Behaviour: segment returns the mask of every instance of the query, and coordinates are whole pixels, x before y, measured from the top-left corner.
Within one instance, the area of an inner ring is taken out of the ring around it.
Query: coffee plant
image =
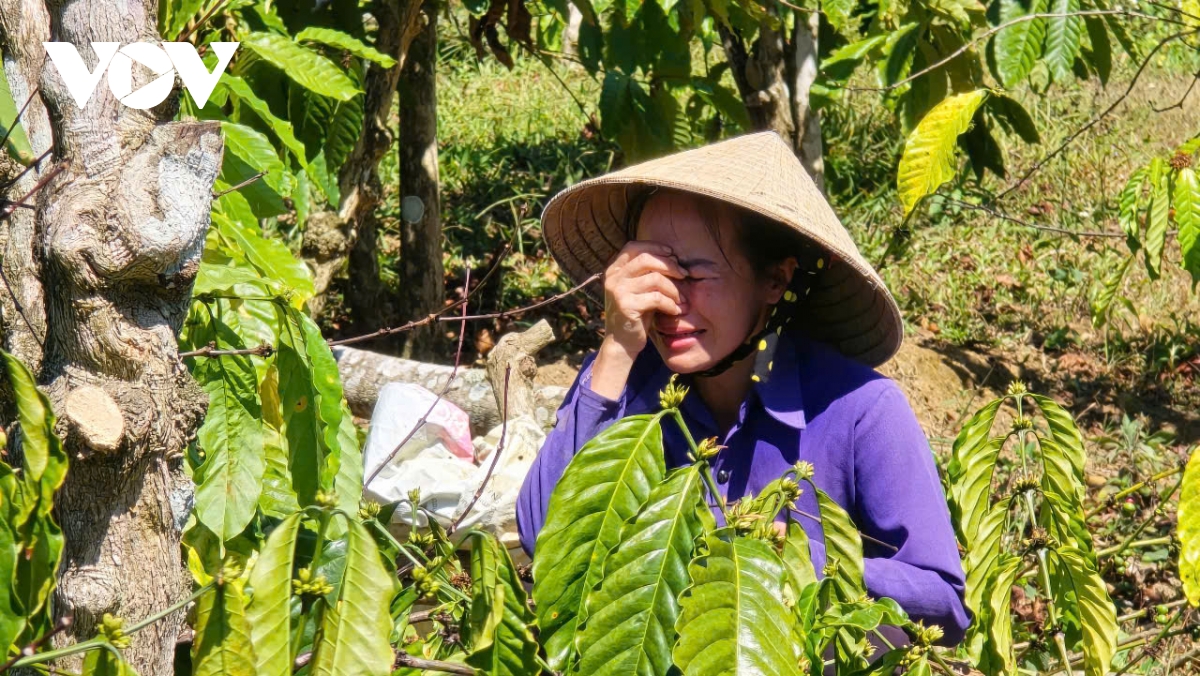
[[[54,493],[68,470],[53,414],[22,363],[4,353],[5,368],[19,413],[10,457],[20,457],[20,467],[0,466],[4,518],[0,525],[0,629],[10,649],[0,672],[13,667],[37,668],[82,652],[84,675],[133,674],[120,655],[132,635],[181,607],[189,607],[192,674],[622,674],[823,674],[953,673],[949,661],[965,657],[986,674],[1010,674],[1023,664],[1047,671],[1081,663],[1087,675],[1107,673],[1118,646],[1117,618],[1099,571],[1082,504],[1083,442],[1070,416],[1054,402],[1016,386],[973,416],[958,435],[947,474],[949,501],[967,568],[967,602],[976,618],[960,654],[934,649],[942,629],[914,624],[894,601],[868,598],[864,588],[862,541],[848,513],[812,483],[813,467],[802,461],[759,493],[727,505],[717,491],[707,462],[719,449],[714,439],[692,441],[678,407],[687,390],[672,383],[661,393],[661,412],[621,419],[581,448],[554,491],[533,568],[532,608],[521,571],[492,534],[447,532],[433,519],[398,540],[387,527],[397,506],[362,503],[351,510],[323,478],[304,508],[260,498],[250,525],[231,539],[192,535],[185,546],[196,592],[176,606],[140,620],[106,616],[95,638],[50,650],[47,643],[59,630],[48,609],[63,544],[52,513]],[[1196,596],[1198,462],[1192,459],[1180,505],[1181,573],[1193,602]],[[827,555],[827,566],[815,572],[793,502],[803,490],[815,491]],[[1027,577],[1049,604],[1048,620],[1041,626],[1018,626],[1010,609],[1011,589]],[[690,446],[691,465],[664,468],[663,424],[679,424]],[[1006,403],[1016,407],[1016,419],[1006,435],[991,435],[998,412]],[[903,629],[910,642],[896,647],[879,631],[884,625]],[[221,376],[230,383],[253,382],[253,364]],[[303,333],[304,327],[279,306],[282,327]],[[293,407],[322,409],[319,390],[313,402],[293,402]],[[239,399],[235,384],[222,396]],[[200,439],[221,438],[220,427]],[[1029,638],[1016,656],[1017,638]],[[1017,461],[1001,459],[1007,448]]]

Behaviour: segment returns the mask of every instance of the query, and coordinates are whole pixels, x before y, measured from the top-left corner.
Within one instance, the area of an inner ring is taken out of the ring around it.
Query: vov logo
[[[110,91],[123,105],[137,109],[149,109],[163,102],[174,86],[174,75],[177,71],[185,87],[199,108],[204,106],[239,45],[236,41],[208,43],[219,60],[211,73],[199,56],[194,45],[186,42],[161,42],[161,47],[150,43],[132,43],[121,47],[119,42],[95,42],[90,44],[99,61],[93,70],[89,71],[74,44],[63,42],[44,42],[44,47],[79,108],[86,106],[101,79],[107,71]],[[143,65],[158,77],[136,90],[132,89],[133,62]]]

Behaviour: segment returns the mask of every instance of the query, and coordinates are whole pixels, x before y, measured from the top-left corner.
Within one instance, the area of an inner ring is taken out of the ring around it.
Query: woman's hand
[[[686,278],[686,272],[673,257],[671,249],[665,245],[647,241],[630,241],[621,250],[607,269],[604,276],[606,327],[606,335],[593,365],[591,387],[594,392],[610,399],[617,399],[623,390],[635,359],[646,346],[654,315],[659,312],[674,315],[682,314],[682,300],[676,281]]]

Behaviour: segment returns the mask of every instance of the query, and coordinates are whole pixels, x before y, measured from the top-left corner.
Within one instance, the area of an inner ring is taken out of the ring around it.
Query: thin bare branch
[[[0,220],[8,218],[18,208],[28,206],[25,201],[45,187],[51,180],[70,166],[70,159],[61,162],[55,167],[40,178],[38,182],[27,192],[21,197],[14,201],[0,200]]]
[[[1125,91],[1103,111],[1067,137],[1062,143],[1046,156],[1037,162],[1018,180],[996,196],[996,200],[1000,200],[1025,184],[1030,178],[1050,161],[1060,154],[1079,137],[1097,124],[1119,106],[1131,93],[1153,57],[1156,53],[1169,43],[1187,36],[1200,33],[1200,29],[1194,29],[1177,33],[1160,40],[1144,59],[1138,68]]]
[[[947,203],[968,209],[984,212],[994,217],[1020,226],[1045,232],[1083,238],[1102,238],[1122,239],[1127,236],[1122,232],[1096,231],[1080,231],[1064,228],[1033,223],[1010,215],[996,208],[987,205],[970,203],[948,197],[943,197]],[[1166,233],[1171,236],[1177,234],[1176,229]]]
[[[186,29],[176,38],[175,42],[184,42],[201,26],[205,24],[214,14],[224,6],[226,0],[218,0],[211,9],[194,24]]]
[[[462,511],[450,528],[449,533],[454,533],[479,500],[486,486],[491,479],[504,447],[506,435],[508,416],[508,404],[509,384],[511,372],[511,364],[505,368],[503,405],[501,433],[496,447],[492,455],[492,460],[484,477],[466,508]]]
[[[249,355],[262,357],[266,358],[274,354],[274,348],[272,345],[265,343],[253,348],[235,349],[217,349],[216,344],[211,342],[204,347],[196,350],[181,352],[179,354],[179,359],[202,357],[208,358],[212,357],[229,356]]]
[[[362,484],[365,488],[375,479],[382,469],[392,461],[403,447],[410,441],[426,422],[453,384],[460,366],[463,343],[463,337],[465,333],[465,319],[467,308],[466,302],[470,297],[472,293],[470,289],[470,271],[468,267],[463,291],[462,306],[464,319],[460,328],[458,347],[456,353],[454,366],[445,384],[425,413],[405,436],[372,471]],[[417,505],[412,505],[413,510],[417,509]]]
[[[1156,113],[1163,113],[1175,109],[1182,109],[1185,102],[1196,85],[1197,81],[1200,81],[1200,72],[1197,72],[1194,76],[1186,91],[1176,103],[1166,107],[1160,108],[1152,106],[1152,110]]]
[[[444,673],[459,674],[467,676],[473,676],[477,673],[473,668],[463,665],[447,662],[435,660],[430,660],[418,658],[401,651],[397,653],[397,665],[421,670],[432,671],[439,671]]]
[[[214,191],[212,194],[213,200],[218,199],[225,195],[238,190],[259,180],[265,176],[268,172],[264,170],[233,186],[221,191]]]
[[[467,302],[485,286],[487,282],[500,267],[504,259],[512,249],[512,245],[509,241],[498,255],[492,267],[471,292],[464,297],[421,319],[412,321],[397,327],[384,328],[367,334],[328,341],[329,346],[349,345],[388,336],[412,330],[436,321],[449,311],[459,308]],[[444,321],[454,321],[462,318],[449,318]]]
[[[439,317],[437,321],[455,321],[459,319],[464,320],[503,319],[511,317],[550,305],[566,297],[577,293],[588,285],[601,278],[602,273],[596,273],[570,289],[545,300],[520,308],[495,313],[467,316],[461,318]]]

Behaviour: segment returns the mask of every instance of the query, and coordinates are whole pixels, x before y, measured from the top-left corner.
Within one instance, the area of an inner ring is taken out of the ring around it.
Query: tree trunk
[[[0,29],[9,77],[23,76],[25,89],[37,82],[53,135],[54,159],[70,163],[37,197],[33,235],[21,242],[10,224],[7,247],[29,247],[33,264],[20,263],[24,311],[37,334],[37,294],[28,287],[37,283],[44,292],[45,339],[39,376],[59,415],[71,467],[56,505],[66,544],[54,610],[75,620],[60,643],[91,638],[104,612],[136,621],[177,602],[190,589],[180,556],[179,538],[192,483],[181,471],[182,452],[205,412],[206,398],[177,357],[177,335],[186,314],[209,221],[212,189],[224,148],[217,122],[171,122],[178,101],[172,98],[151,112],[121,106],[102,83],[84,110],[76,105],[53,66],[48,67],[40,44],[51,37],[77,45],[90,70],[96,63],[89,42],[157,42],[157,3],[151,0],[0,0]],[[144,675],[170,674],[176,638],[185,616],[181,611],[136,635],[124,656]],[[23,323],[4,308],[6,330]],[[149,80],[135,71],[135,89]],[[78,660],[66,667],[79,671]]]
[[[409,47],[421,29],[421,0],[377,0],[370,9],[378,25],[375,48],[394,58],[397,64],[388,70],[374,63],[369,65],[364,80],[364,128],[355,147],[339,172],[339,186],[342,197],[337,212],[313,212],[306,223],[302,254],[313,270],[317,296],[309,303],[309,311],[317,315],[323,304],[323,296],[333,278],[340,274],[349,258],[350,294],[345,298],[356,330],[367,332],[377,329],[394,318],[395,312],[386,304],[377,261],[377,222],[375,211],[383,195],[377,168],[393,139],[389,121],[399,78]]]
[[[411,45],[400,83],[400,118],[399,159],[402,235],[399,277],[400,296],[398,306],[400,318],[416,318],[441,309],[444,298],[444,271],[443,267],[437,141],[437,107],[435,69],[437,46],[437,3],[430,0],[423,5],[427,22]],[[403,345],[402,356],[410,358],[426,356],[436,335],[436,326],[431,325],[402,335]]]
[[[810,12],[795,15],[795,27],[790,38],[764,24],[760,28],[758,37],[749,49],[737,31],[719,25],[719,30],[733,76],[755,130],[773,130],[792,145],[794,151],[819,187],[824,190],[823,151],[819,115],[811,106],[810,91],[818,73],[817,46],[818,14]]]

